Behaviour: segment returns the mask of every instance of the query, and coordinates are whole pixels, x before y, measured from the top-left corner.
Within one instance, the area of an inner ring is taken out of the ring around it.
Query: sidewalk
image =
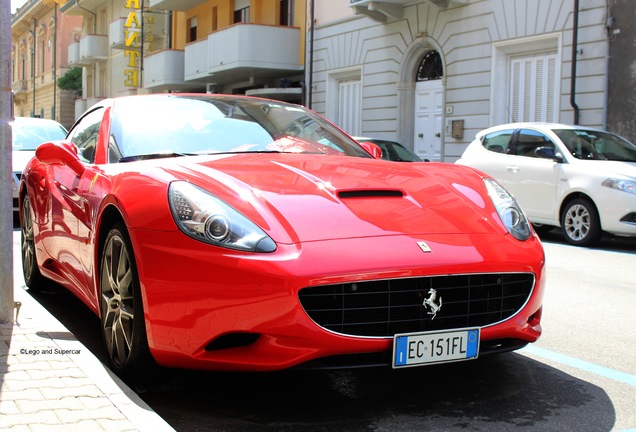
[[[119,431],[144,431],[153,432],[172,431],[174,430],[86,348],[56,319],[24,290],[19,251],[19,231],[14,231],[14,300],[21,303],[17,324],[0,324],[0,430],[6,432],[39,431]]]

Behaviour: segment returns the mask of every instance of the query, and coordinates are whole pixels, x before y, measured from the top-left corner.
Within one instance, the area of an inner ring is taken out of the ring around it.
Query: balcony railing
[[[185,84],[184,77],[184,50],[163,50],[154,53],[148,56],[144,60],[144,80],[143,84],[145,88],[152,88],[156,90],[163,89],[175,89],[181,87]]]
[[[79,64],[93,63],[99,61],[107,60],[109,56],[108,43],[108,36],[104,35],[86,35],[80,39],[79,46]]]
[[[299,28],[254,24],[238,24],[209,34],[207,39],[186,45],[185,54],[185,80],[206,80],[221,84],[233,81],[277,73],[289,73],[301,71],[303,66],[300,62],[300,32]]]
[[[121,49],[138,50],[140,47],[126,47],[126,30],[125,25],[127,18],[121,17],[110,23],[109,30],[109,47],[115,49]],[[146,17],[153,15],[152,16],[153,20],[152,24],[146,23],[144,26],[144,30],[143,37],[146,42],[157,41],[165,38],[166,32],[166,20],[161,16],[157,20],[157,14],[146,13]],[[141,33],[140,33],[137,40],[130,40],[129,43],[133,42],[138,44],[141,43]]]
[[[29,80],[17,80],[12,83],[12,88],[13,92],[17,94],[19,93],[26,92],[28,89]]]
[[[150,0],[149,4],[151,9],[159,9],[175,11],[185,11],[193,8],[207,2],[207,0]]]

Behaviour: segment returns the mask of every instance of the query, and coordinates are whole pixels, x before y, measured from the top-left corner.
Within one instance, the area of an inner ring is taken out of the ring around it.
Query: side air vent
[[[398,197],[400,198],[404,196],[403,192],[399,190],[350,190],[348,191],[342,191],[338,192],[338,197],[342,199],[355,198],[362,198],[385,197]]]

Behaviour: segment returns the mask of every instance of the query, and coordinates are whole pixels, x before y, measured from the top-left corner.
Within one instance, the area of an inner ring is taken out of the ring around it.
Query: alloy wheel
[[[567,236],[571,239],[578,242],[586,238],[588,235],[591,228],[591,218],[589,210],[584,205],[576,204],[567,209],[565,216],[564,223],[564,228]]]
[[[125,367],[133,348],[134,320],[134,276],[129,251],[122,237],[118,235],[109,236],[104,249],[104,259],[102,269],[101,282],[102,322],[105,341],[110,358],[117,367]]]

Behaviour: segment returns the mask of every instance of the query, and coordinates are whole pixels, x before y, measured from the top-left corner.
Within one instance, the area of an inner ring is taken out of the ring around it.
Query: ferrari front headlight
[[[256,252],[272,252],[276,250],[276,244],[265,232],[243,215],[210,193],[190,183],[183,181],[175,181],[170,184],[168,195],[169,202],[173,217],[179,228],[186,234],[198,240],[218,246],[245,251]]]
[[[499,216],[507,230],[517,239],[523,241],[528,240],[531,234],[530,225],[524,213],[519,205],[512,195],[498,183],[494,179],[486,178],[484,181],[490,197],[496,209]]]

